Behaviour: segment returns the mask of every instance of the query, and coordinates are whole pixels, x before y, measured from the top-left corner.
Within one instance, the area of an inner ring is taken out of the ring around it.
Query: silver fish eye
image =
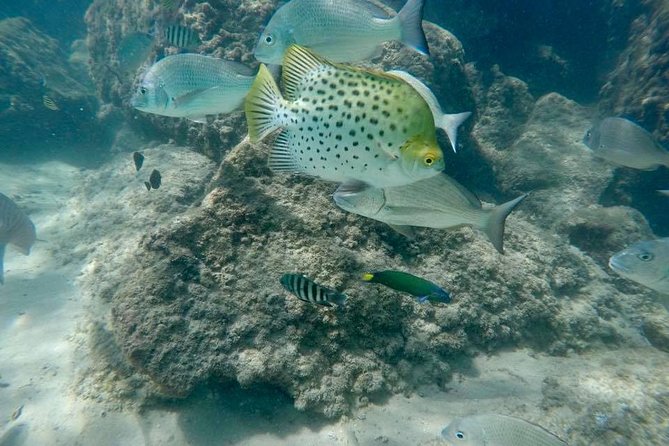
[[[465,436],[463,432],[461,431],[457,431],[455,434],[455,436],[459,439],[464,439]]]
[[[645,262],[647,262],[653,260],[654,257],[653,254],[644,252],[645,253],[638,254],[637,257],[641,260]]]
[[[139,90],[142,95],[145,95],[147,93],[147,89],[144,87],[140,87],[140,90]]]
[[[272,45],[274,44],[274,40],[273,36],[268,34],[265,38],[264,40],[266,44],[271,46]]]

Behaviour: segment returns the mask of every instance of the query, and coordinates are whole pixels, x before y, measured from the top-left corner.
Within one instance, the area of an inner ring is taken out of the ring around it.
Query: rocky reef
[[[70,55],[61,48],[59,42],[44,33],[26,18],[19,17],[0,20],[0,132],[3,136],[3,156],[10,157],[21,153],[31,146],[49,146],[54,149],[78,147],[90,150],[91,146],[105,144],[96,117],[97,101],[86,72],[86,66],[76,57],[79,46],[75,43]],[[45,97],[52,101],[52,105],[46,106]],[[82,155],[83,150],[76,154]]]
[[[486,198],[499,202],[527,192],[531,194],[507,221],[506,254],[500,256],[482,236],[467,227],[453,231],[421,230],[416,241],[409,241],[383,224],[339,211],[330,198],[336,186],[313,178],[273,174],[267,167],[268,146],[241,141],[246,129],[240,113],[218,118],[206,125],[139,114],[126,109],[133,80],[123,82],[103,66],[109,60],[115,68],[115,47],[123,36],[135,30],[148,30],[149,21],[189,23],[204,39],[199,51],[253,65],[251,52],[259,29],[275,8],[275,1],[233,1],[188,2],[169,16],[152,0],[147,8],[135,2],[97,0],[87,14],[92,76],[109,115],[131,117],[132,128],[162,139],[172,138],[222,163],[207,188],[179,198],[179,205],[197,204],[179,217],[150,228],[142,239],[86,275],[97,297],[110,305],[114,349],[133,366],[122,369],[131,387],[151,386],[154,397],[181,397],[210,382],[271,386],[289,395],[297,408],[336,418],[392,394],[409,393],[420,384],[435,383],[445,389],[452,375],[475,354],[522,346],[558,356],[610,347],[633,348],[648,342],[667,350],[666,318],[652,292],[618,278],[606,268],[607,257],[631,241],[653,235],[644,216],[628,206],[604,207],[602,200],[616,181],[613,167],[593,157],[580,142],[594,112],[558,93],[534,95],[532,86],[496,65],[484,70],[467,63],[461,42],[438,25],[426,24],[432,59],[390,43],[372,66],[408,70],[433,88],[446,112],[475,111],[457,156],[447,153],[447,171]],[[359,281],[361,272],[382,269],[405,270],[442,284],[455,297],[452,304],[421,305],[411,297]],[[299,272],[350,296],[341,309],[322,308],[301,301],[283,292],[278,279],[285,272]]]

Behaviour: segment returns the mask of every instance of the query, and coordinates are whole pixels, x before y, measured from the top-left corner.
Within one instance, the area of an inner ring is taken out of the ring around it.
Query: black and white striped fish
[[[23,254],[28,255],[32,246],[36,239],[35,227],[33,223],[17,205],[8,197],[0,193],[0,284],[4,284],[3,271],[3,259],[6,245],[11,243],[19,249]]]
[[[201,42],[199,36],[192,28],[179,25],[170,25],[164,31],[164,39],[171,45],[181,48],[187,49],[197,47]]]
[[[283,287],[288,291],[293,294],[301,300],[326,306],[343,305],[346,299],[346,295],[324,287],[316,283],[312,280],[300,274],[284,274],[280,280]]]

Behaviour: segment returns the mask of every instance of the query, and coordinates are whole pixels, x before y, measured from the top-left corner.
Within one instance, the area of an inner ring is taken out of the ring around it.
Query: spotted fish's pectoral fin
[[[397,232],[403,235],[409,239],[411,240],[415,240],[416,236],[416,232],[412,226],[404,225],[395,225],[389,224],[390,227]]]
[[[296,162],[290,149],[289,138],[290,134],[287,130],[283,130],[275,141],[270,154],[269,161],[269,166],[272,171],[290,173],[300,172],[302,170]]]
[[[284,56],[282,76],[282,82],[284,87],[285,97],[288,101],[295,101],[300,83],[311,72],[324,66],[332,66],[332,64],[314,53],[310,50],[299,45],[293,44],[286,51]]]
[[[4,257],[5,249],[6,245],[0,245],[0,284],[4,284]]]
[[[377,141],[375,146],[378,152],[385,158],[390,161],[395,161],[399,159],[398,155],[392,153],[383,147],[381,143]]]

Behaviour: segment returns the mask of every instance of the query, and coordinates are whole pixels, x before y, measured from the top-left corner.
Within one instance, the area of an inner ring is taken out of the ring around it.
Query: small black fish
[[[293,294],[301,300],[326,306],[343,305],[346,299],[346,295],[324,287],[316,283],[310,279],[300,274],[285,274],[281,277],[280,282],[285,289]]]
[[[161,185],[161,178],[162,178],[160,173],[158,170],[154,169],[151,173],[149,179],[150,186],[154,189],[158,189]]]
[[[199,36],[192,28],[179,25],[170,25],[164,31],[164,37],[167,42],[173,46],[180,48],[189,49],[195,48],[201,44],[201,40]]]
[[[136,168],[136,171],[139,171],[143,165],[144,160],[144,156],[142,153],[138,152],[134,152],[133,154],[133,158],[134,164]]]
[[[147,181],[145,181],[144,184],[148,191],[152,190],[151,189],[151,184]]]
[[[51,97],[47,95],[43,95],[42,99],[43,103],[44,106],[48,109],[54,111],[59,111],[60,107],[58,105]]]

